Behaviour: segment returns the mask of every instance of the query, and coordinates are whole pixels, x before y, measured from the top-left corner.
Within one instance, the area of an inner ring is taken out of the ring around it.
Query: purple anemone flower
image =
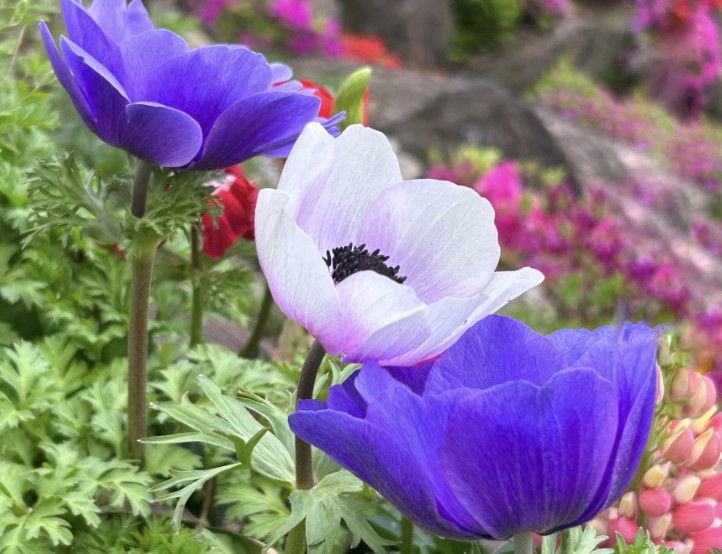
[[[348,361],[374,360],[393,365],[413,365],[442,353],[470,326],[543,280],[543,274],[531,268],[508,272],[495,272],[500,253],[492,206],[473,190],[443,181],[427,180],[404,181],[390,144],[382,133],[362,126],[351,126],[336,140],[317,123],[307,126],[288,158],[277,190],[261,190],[256,209],[256,241],[258,257],[276,303],[288,316],[308,329],[331,355],[341,354]]]
[[[312,95],[300,92],[301,84],[281,82],[290,79],[290,69],[280,64],[269,64],[262,55],[237,45],[212,45],[191,50],[181,37],[168,30],[154,27],[141,1],[135,0],[126,6],[125,0],[96,0],[89,9],[77,0],[60,0],[68,35],[60,37],[60,53],[45,23],[40,22],[40,30],[55,73],[87,126],[103,140],[148,162],[167,167],[206,170],[225,168],[260,154],[285,156],[306,124],[316,119],[321,102]],[[334,121],[325,121],[332,130]]]
[[[332,459],[370,484],[412,521],[438,535],[459,539],[504,538],[523,532],[549,533],[585,522],[613,503],[630,483],[645,448],[653,419],[656,385],[656,344],[659,333],[643,324],[625,323],[621,328],[605,327],[594,330],[561,330],[544,337],[513,319],[492,315],[476,325],[433,363],[414,368],[382,367],[371,361],[344,383],[330,388],[327,402],[312,400],[300,402],[299,411],[290,416],[290,428],[302,439],[324,450]]]

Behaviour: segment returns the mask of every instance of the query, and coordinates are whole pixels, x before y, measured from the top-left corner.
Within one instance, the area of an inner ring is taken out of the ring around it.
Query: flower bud
[[[710,425],[712,418],[717,412],[717,406],[713,406],[691,422],[690,427],[695,434],[698,435],[702,433],[709,428],[711,428]]]
[[[635,520],[637,515],[637,501],[636,492],[630,491],[623,495],[619,502],[619,515],[630,519]]]
[[[706,529],[710,527],[715,520],[714,506],[707,502],[691,502],[678,506],[672,513],[672,521],[677,530],[683,533],[695,533]]]
[[[656,400],[656,404],[661,404],[664,399],[665,388],[664,383],[664,376],[660,366],[657,363],[657,387]]]
[[[658,518],[664,515],[670,510],[672,503],[672,496],[664,489],[660,488],[644,490],[640,495],[639,500],[639,505],[644,512],[651,518]]]
[[[685,504],[691,501],[694,497],[701,483],[701,479],[695,475],[686,475],[686,476],[678,480],[673,491],[672,495],[675,501],[679,504]]]
[[[689,465],[692,469],[701,470],[707,470],[712,469],[718,465],[722,451],[722,442],[717,434],[712,429],[708,429],[704,434],[699,436],[695,441],[694,453],[692,457],[695,461]]]
[[[612,519],[608,522],[607,531],[609,537],[614,537],[617,532],[621,534],[625,541],[629,544],[633,543],[639,529],[638,523],[626,517],[621,517],[616,519]]]
[[[712,428],[719,433],[722,433],[722,411],[713,416],[710,420],[708,424],[708,428]]]
[[[692,432],[689,428],[689,422],[687,421],[676,427],[670,436],[665,442],[662,448],[662,455],[669,460],[678,464],[683,464],[692,457],[694,445],[694,436]]]
[[[663,539],[666,535],[672,520],[672,514],[665,514],[659,517],[649,517],[647,528],[649,531],[652,539]]]
[[[716,473],[702,481],[695,495],[695,499],[707,498],[722,502],[722,473]]]
[[[694,393],[683,410],[685,416],[694,418],[698,417],[706,411],[714,403],[715,391],[709,391],[710,387],[714,386],[709,380],[705,381],[703,377],[694,371],[690,377],[690,384],[694,378],[699,382]],[[712,401],[710,403],[710,396]]]
[[[599,536],[604,535],[609,536],[607,530],[607,522],[600,517],[597,517],[587,522],[586,526],[591,527],[596,531],[596,535]]]
[[[642,479],[642,484],[646,487],[651,489],[654,488],[659,488],[664,482],[668,474],[670,463],[663,464],[665,465],[656,464],[649,468],[645,473]]]
[[[686,402],[696,393],[700,382],[694,377],[695,373],[688,369],[680,366],[675,372],[670,387],[670,399],[674,402]]]

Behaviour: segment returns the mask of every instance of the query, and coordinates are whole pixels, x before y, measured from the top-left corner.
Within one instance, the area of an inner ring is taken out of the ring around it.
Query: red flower
[[[379,37],[363,35],[343,34],[341,37],[341,41],[344,51],[344,56],[349,59],[357,60],[363,63],[374,64],[391,69],[396,69],[401,67],[401,61],[387,50],[386,44]]]
[[[313,95],[321,100],[321,105],[318,113],[318,117],[326,118],[330,118],[333,114],[335,99],[333,95],[325,88],[311,81],[300,79],[299,81],[303,86],[303,90],[314,90]]]
[[[207,213],[203,215],[202,219],[204,246],[205,253],[214,259],[218,259],[241,237],[247,240],[254,240],[254,220],[258,190],[254,183],[245,178],[239,164],[225,170],[228,176],[223,182],[217,182],[213,194],[218,200],[222,208],[222,214],[217,217],[215,227],[212,217]]]

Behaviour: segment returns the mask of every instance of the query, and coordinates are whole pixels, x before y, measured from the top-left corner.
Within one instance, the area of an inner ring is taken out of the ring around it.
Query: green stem
[[[138,441],[147,435],[147,402],[146,397],[148,341],[148,319],[153,263],[159,240],[153,233],[143,237],[142,231],[134,236],[130,251],[131,277],[129,327],[128,336],[128,425],[127,434],[131,455],[142,463],[144,455],[144,445]],[[147,195],[153,166],[140,160],[135,176],[131,204],[131,213],[140,219],[145,214]]]
[[[141,160],[137,168],[134,180],[131,202],[131,212],[135,217],[140,218],[144,216],[146,208],[147,198],[150,179],[152,172],[152,165],[146,162]]]
[[[201,250],[199,232],[197,225],[193,225],[190,230],[191,244],[191,260],[193,269],[192,282],[192,308],[190,338],[190,346],[193,347],[203,342],[203,280],[201,258]]]
[[[413,554],[414,550],[414,526],[412,522],[405,517],[402,517],[401,522],[401,537],[400,554]]]
[[[531,533],[519,533],[513,537],[514,551],[515,554],[534,554],[533,539]]]
[[[296,400],[296,410],[300,401],[312,398],[317,374],[326,352],[319,342],[315,341],[312,346],[302,368],[297,389]],[[315,486],[312,465],[312,452],[309,444],[296,437],[295,442],[296,470],[296,488],[300,490],[307,490]],[[305,520],[290,531],[287,540],[285,554],[302,554],[306,551]]]
[[[257,357],[258,350],[260,342],[263,336],[273,303],[273,299],[270,290],[266,285],[260,308],[254,329],[246,344],[239,352],[239,356],[245,358],[252,358]]]
[[[318,341],[314,341],[312,346],[302,368],[297,389],[296,402],[296,410],[300,401],[313,398],[316,377],[321,364],[326,353],[323,347]],[[296,465],[296,489],[305,490],[310,489],[315,485],[312,467],[312,463],[311,446],[296,436],[295,443]]]
[[[146,393],[147,371],[148,333],[148,316],[153,264],[157,244],[152,242],[133,255],[131,262],[132,266],[128,347],[128,438],[131,452],[134,458],[142,461],[144,452],[143,444],[138,441],[147,435],[147,410]]]

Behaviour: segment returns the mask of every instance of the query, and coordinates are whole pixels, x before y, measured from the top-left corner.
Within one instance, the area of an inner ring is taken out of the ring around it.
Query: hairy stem
[[[141,160],[137,168],[134,180],[131,202],[131,213],[138,218],[142,218],[145,214],[150,177],[152,173],[152,165],[146,162]]]
[[[273,303],[273,299],[270,290],[266,285],[256,322],[252,333],[244,347],[239,351],[239,356],[245,358],[252,358],[257,357],[258,350],[260,342],[263,336]]]
[[[400,554],[413,554],[414,550],[414,526],[412,522],[405,517],[402,517],[401,522],[401,537]]]
[[[514,552],[516,554],[534,554],[533,539],[531,533],[520,533],[513,536]]]
[[[159,239],[153,232],[147,236],[141,231],[131,238],[133,243],[130,250],[131,276],[130,305],[128,340],[128,422],[127,434],[131,455],[142,463],[144,454],[144,445],[138,441],[147,435],[147,406],[146,395],[148,339],[148,319],[153,263]],[[141,160],[136,170],[131,201],[131,213],[139,219],[145,214],[148,190],[153,166]]]
[[[190,338],[190,346],[193,347],[203,342],[203,312],[204,308],[203,303],[203,279],[201,261],[201,249],[199,231],[197,225],[193,225],[190,230],[191,244],[191,261],[193,269],[192,274],[192,308]]]
[[[301,400],[312,398],[317,374],[326,352],[319,342],[315,341],[312,346],[302,368],[297,390],[296,401],[296,409]],[[314,485],[314,479],[312,465],[312,452],[309,444],[296,437],[295,442],[296,468],[296,488],[302,490],[311,489]],[[305,520],[289,532],[287,539],[285,554],[304,554],[306,547]]]
[[[132,456],[142,462],[144,453],[144,445],[138,441],[147,435],[147,411],[146,392],[147,370],[148,334],[148,316],[153,263],[157,244],[151,243],[131,257],[132,268],[128,346],[128,439]]]

